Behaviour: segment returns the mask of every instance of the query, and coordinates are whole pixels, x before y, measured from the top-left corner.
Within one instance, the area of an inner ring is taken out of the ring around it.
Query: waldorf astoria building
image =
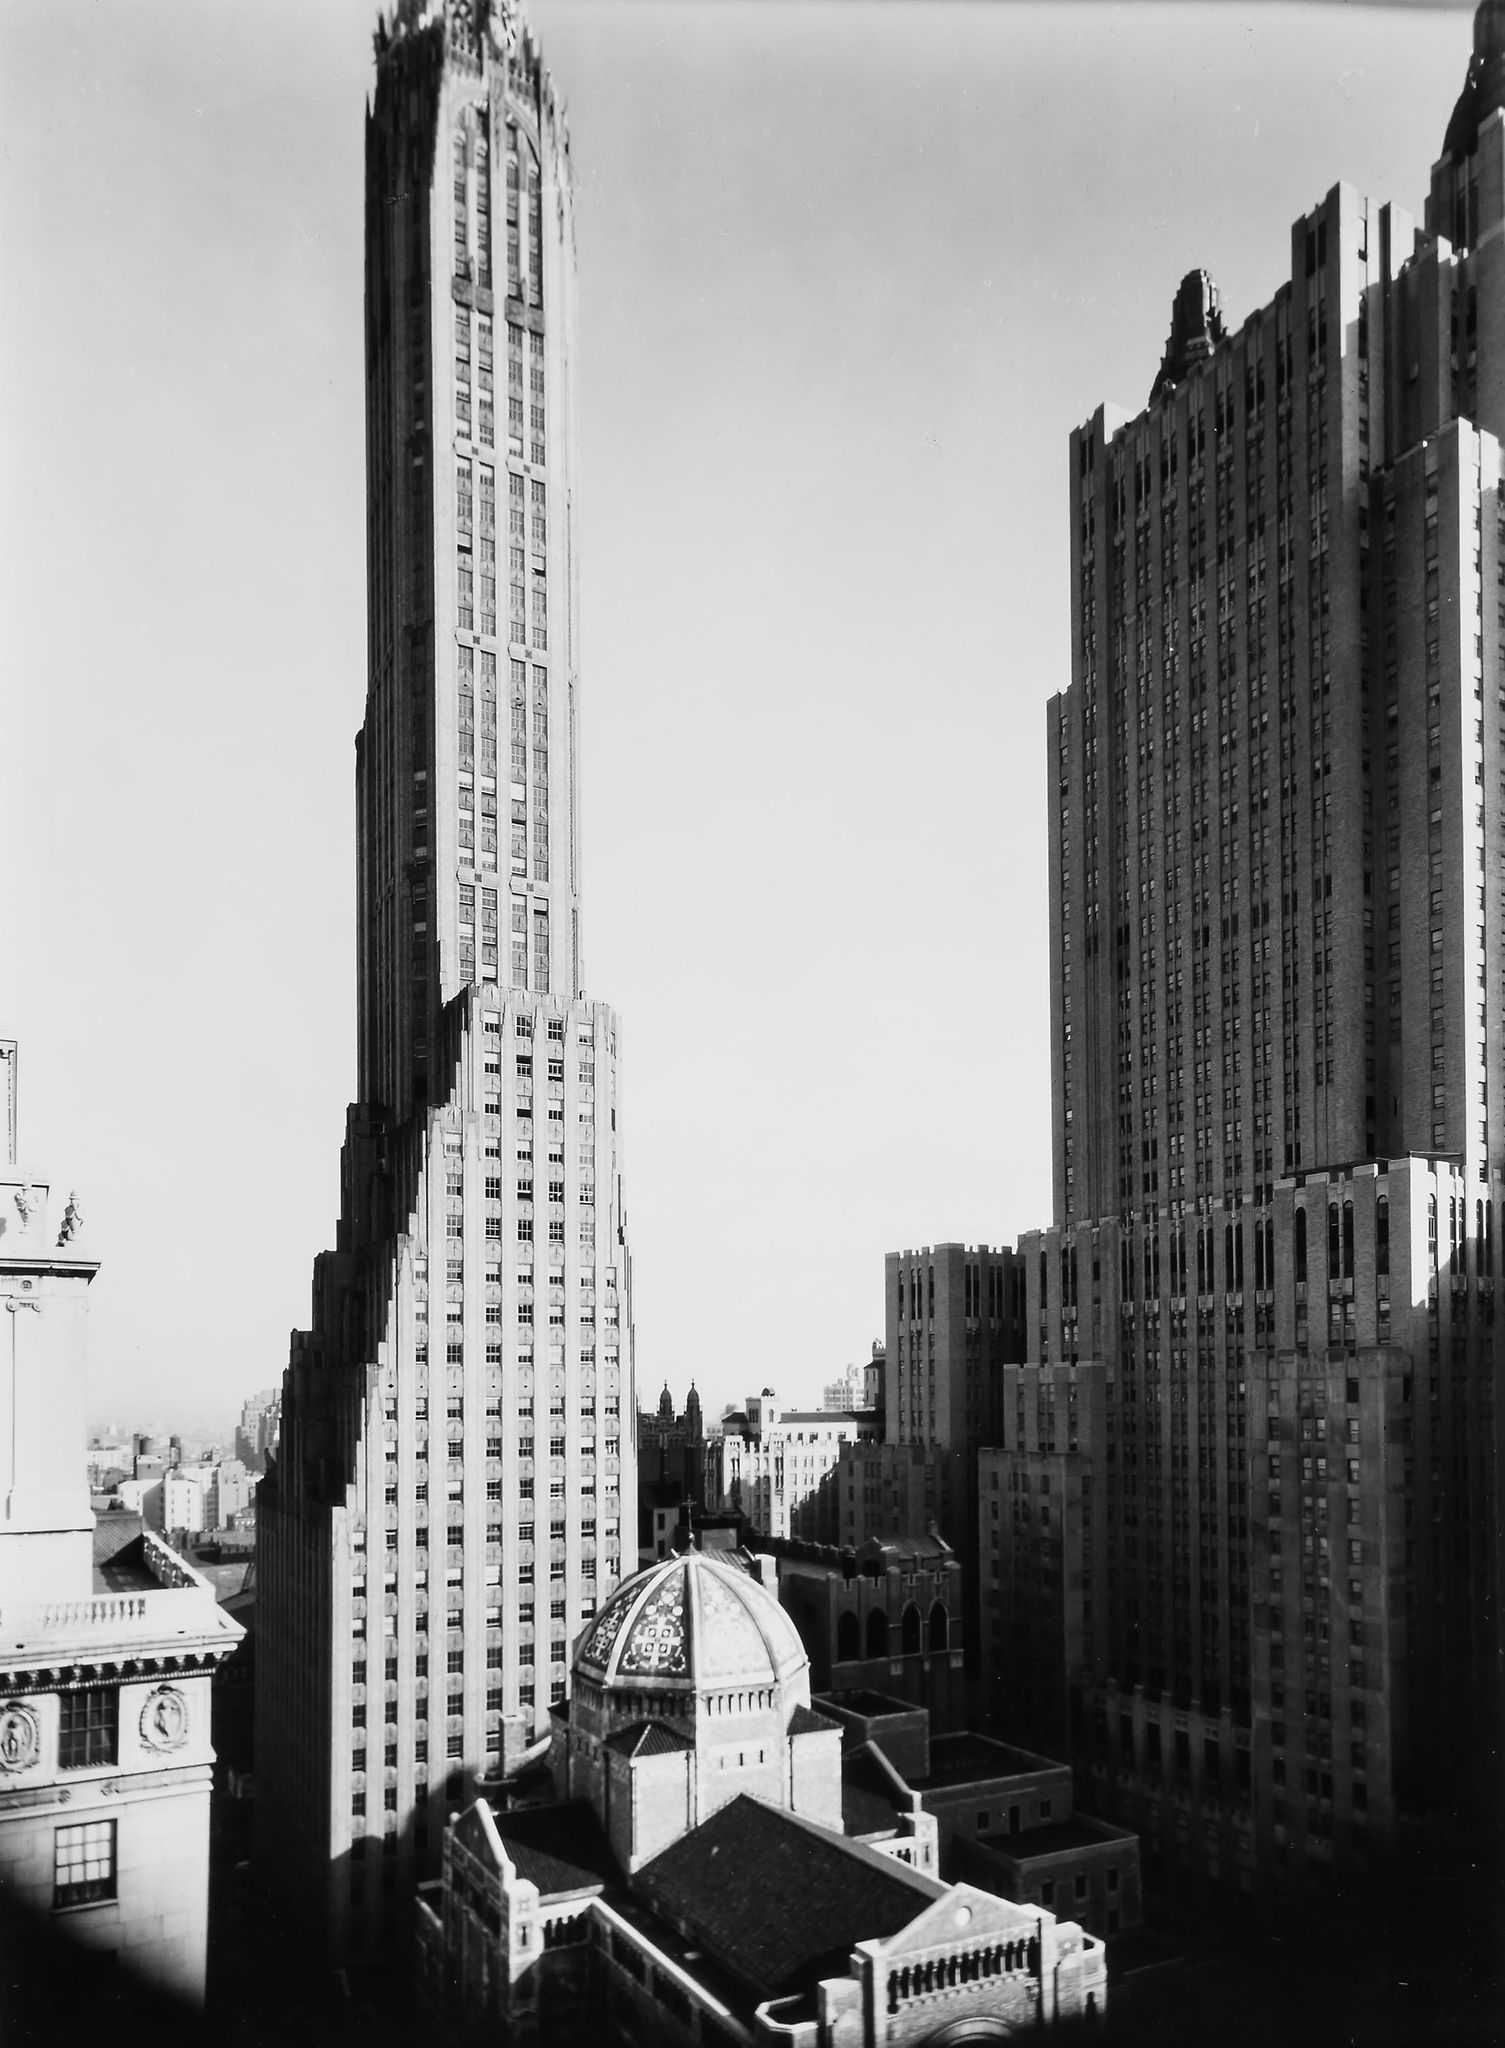
[[[349,1109],[337,1244],[316,1262],[310,1328],[294,1335],[283,1391],[281,1446],[258,1492],[257,1863],[295,1925],[337,1958],[359,1958],[398,1934],[419,1880],[436,1869],[445,1815],[544,1741],[571,1642],[622,1574],[636,1564],[630,1271],[622,1196],[618,1020],[581,992],[574,248],[568,139],[552,85],[522,16],[502,0],[402,0],[380,23],[366,142],[368,689],[358,748],[358,1101]]]
[[[1291,228],[1289,276],[1235,325],[1203,271],[1180,283],[1163,358],[1133,415],[1099,409],[1070,439],[1073,684],[1048,710],[1055,1227],[1021,1241],[1028,1362],[1005,1369],[1000,1449],[985,1454],[980,1486],[985,1657],[1003,1678],[1024,1670],[1038,1742],[1067,1744],[1098,1809],[1142,1831],[1150,1884],[1174,1890],[1297,1880],[1322,1888],[1414,1856],[1438,1860],[1497,1788],[1478,1767],[1499,1724],[1500,1322],[1505,1096],[1505,6],[1488,0],[1420,221],[1338,184]]]

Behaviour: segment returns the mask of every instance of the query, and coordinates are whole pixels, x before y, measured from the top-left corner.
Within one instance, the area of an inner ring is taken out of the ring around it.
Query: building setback
[[[257,1858],[296,1927],[339,1958],[375,1954],[405,1925],[415,1884],[436,1867],[445,1813],[545,1734],[549,1704],[563,1692],[567,1645],[623,1572],[636,1562],[630,1279],[621,1180],[618,1020],[580,989],[574,248],[567,134],[535,41],[512,5],[401,0],[377,30],[375,95],[367,120],[366,333],[369,670],[365,718],[357,743],[359,1100],[349,1111],[337,1247],[316,1262],[310,1330],[295,1335],[283,1387],[280,1446],[258,1493]]]
[[[1293,1877],[1321,1886],[1384,1867],[1435,1819],[1466,1819],[1482,1792],[1468,1777],[1498,1721],[1499,1427],[1494,1289],[1505,1160],[1505,543],[1500,473],[1505,397],[1505,8],[1478,9],[1474,58],[1434,173],[1423,227],[1340,186],[1293,227],[1291,275],[1270,303],[1230,332],[1204,272],[1183,281],[1148,406],[1131,419],[1100,411],[1071,437],[1073,684],[1048,709],[1055,1228],[1022,1240],[1028,1365],[1005,1372],[1000,1452],[985,1461],[978,1506],[991,1657],[1055,1667],[1023,1709],[1048,1745],[1062,1717],[1094,1803],[1144,1832],[1148,1878],[1174,1890]]]

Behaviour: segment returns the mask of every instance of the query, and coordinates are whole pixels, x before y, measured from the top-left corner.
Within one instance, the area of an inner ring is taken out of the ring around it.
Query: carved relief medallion
[[[150,1748],[157,1751],[169,1751],[182,1746],[188,1738],[189,1717],[187,1703],[182,1693],[173,1687],[163,1686],[148,1696],[140,1717],[140,1730],[143,1741]]]
[[[37,1762],[40,1750],[39,1726],[36,1714],[30,1707],[16,1702],[6,1702],[0,1709],[0,1772],[13,1773],[28,1769]]]

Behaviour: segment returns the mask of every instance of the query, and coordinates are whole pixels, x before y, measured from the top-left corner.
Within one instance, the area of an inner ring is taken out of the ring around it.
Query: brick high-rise
[[[1498,1411],[1494,1292],[1505,1152],[1505,543],[1501,491],[1505,374],[1505,7],[1493,0],[1476,14],[1474,56],[1433,177],[1423,228],[1339,185],[1293,229],[1291,275],[1269,304],[1231,328],[1204,272],[1183,281],[1148,406],[1131,418],[1100,410],[1071,440],[1073,683],[1049,708],[1055,1229],[1024,1241],[1030,1364],[1007,1369],[1002,1456],[985,1467],[980,1511],[992,1656],[1003,1674],[1035,1645],[1068,1667],[1034,1696],[1046,1719],[1070,1716],[1073,1753],[1104,1807],[1144,1830],[1150,1875],[1190,1886],[1279,1874],[1322,1882],[1386,1863],[1424,1816],[1458,1815],[1498,1699]]]
[[[258,1496],[257,1853],[265,1878],[332,1955],[372,1953],[401,1925],[418,1879],[435,1868],[445,1812],[543,1735],[577,1630],[636,1557],[630,1278],[621,1182],[617,1020],[580,991],[578,784],[579,697],[575,453],[575,266],[567,135],[536,46],[511,0],[400,0],[377,31],[375,98],[367,120],[366,304],[369,669],[365,720],[358,741],[358,1101],[349,1112],[337,1248],[317,1261],[311,1330],[295,1336],[283,1391],[281,1448]]]

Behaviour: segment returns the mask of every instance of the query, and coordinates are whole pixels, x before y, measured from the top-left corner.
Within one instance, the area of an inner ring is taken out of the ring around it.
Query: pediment
[[[907,1926],[878,1946],[886,1966],[956,1945],[1016,1941],[1037,1936],[1041,1913],[968,1885],[953,1885],[946,1896],[927,1905]]]

